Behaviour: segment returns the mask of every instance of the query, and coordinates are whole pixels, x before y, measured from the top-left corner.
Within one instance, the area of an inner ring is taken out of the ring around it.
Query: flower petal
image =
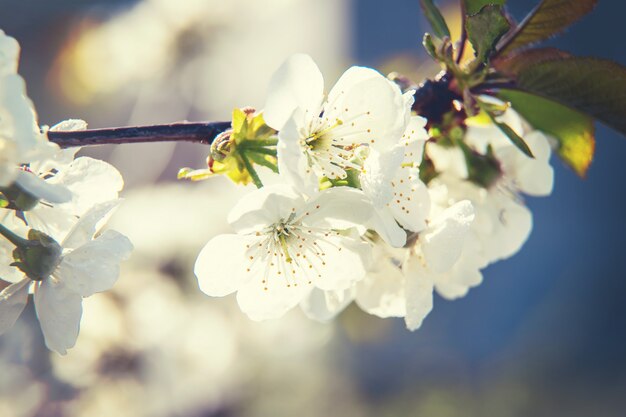
[[[404,269],[406,280],[406,311],[405,322],[408,329],[412,331],[416,330],[421,326],[423,321],[433,308],[433,290],[434,286],[433,277],[421,264],[419,259],[415,256],[411,256],[406,263]]]
[[[82,316],[82,297],[71,290],[61,282],[48,278],[40,282],[35,290],[34,297],[36,311],[44,337],[46,346],[50,349],[62,355],[66,354],[68,349],[74,346],[79,332],[81,316]]]
[[[311,287],[306,285],[288,286],[280,282],[266,286],[261,280],[253,279],[238,290],[237,295],[237,300],[241,310],[253,320],[260,321],[280,318],[281,316],[301,302],[311,289]]]
[[[310,56],[303,54],[296,54],[286,60],[273,75],[269,84],[268,95],[264,110],[264,118],[267,124],[273,128],[280,131],[296,108],[300,108],[312,117],[317,117],[321,108],[324,90],[324,81],[321,72]]]
[[[72,249],[77,248],[90,241],[106,221],[113,211],[119,204],[122,200],[114,200],[102,203],[101,203],[94,206],[88,211],[82,215],[78,221],[64,239],[62,245],[64,249]]]
[[[30,279],[24,277],[24,279],[16,283],[10,285],[0,292],[0,335],[10,329],[15,323],[21,314],[27,302],[29,290]]]
[[[319,188],[318,180],[313,170],[308,165],[308,158],[300,143],[300,128],[298,124],[298,120],[302,120],[301,109],[296,109],[292,115],[278,134],[279,139],[277,147],[277,154],[279,173],[281,178],[288,184],[292,185],[306,194],[316,192]]]
[[[380,74],[373,70],[364,68],[353,67],[347,71],[330,93],[328,102],[325,108],[325,118],[332,120],[340,120],[342,124],[328,133],[334,140],[345,145],[365,143],[381,151],[387,150],[391,147],[397,145],[409,121],[410,112],[399,88]]]
[[[61,184],[56,184],[49,182],[30,172],[20,171],[15,181],[23,189],[32,195],[38,198],[51,203],[63,203],[72,200],[72,195],[71,191]]]
[[[314,320],[323,322],[331,320],[347,307],[351,303],[354,298],[354,292],[352,288],[340,291],[325,291],[315,288],[301,301],[300,306],[306,316]]]
[[[427,230],[421,234],[419,240],[424,257],[428,268],[431,272],[440,273],[449,270],[460,257],[466,236],[469,231],[470,226],[474,218],[474,210],[472,205],[468,200],[464,200],[443,211],[431,224]]]
[[[257,243],[255,239],[233,234],[226,234],[214,237],[203,247],[195,263],[194,272],[198,280],[200,289],[209,296],[224,296],[236,291],[255,276],[247,270],[251,263],[249,259],[249,248]],[[257,281],[261,283],[261,277]]]
[[[381,208],[383,209],[376,210],[369,223],[371,228],[375,230],[382,239],[392,247],[397,248],[404,246],[406,242],[407,235],[404,229],[398,225],[392,211],[387,207]]]
[[[127,237],[113,230],[107,230],[95,239],[65,255],[53,275],[64,283],[67,288],[85,297],[110,289],[114,284],[119,276],[121,262],[129,257],[133,247]]]
[[[373,209],[370,201],[363,192],[354,188],[353,187],[335,187],[322,191],[309,201],[304,208],[299,211],[297,215],[305,215],[302,219],[303,224],[311,226],[326,227],[337,229],[344,229],[362,226],[368,222],[373,215]]]
[[[393,317],[404,317],[406,314],[406,305],[405,280],[404,275],[400,267],[396,262],[401,260],[392,259],[388,257],[378,257],[373,266],[373,270],[369,271],[365,279],[359,282],[356,287],[356,301],[360,308],[369,313],[382,318]]]
[[[228,214],[228,222],[237,232],[242,234],[257,231],[288,218],[305,204],[303,197],[291,186],[283,184],[277,184],[264,187],[253,191],[243,196]]]
[[[369,197],[376,208],[381,208],[393,198],[392,182],[401,165],[404,152],[403,146],[398,145],[384,152],[380,152],[374,149],[372,149],[363,166],[363,171],[360,175],[360,181],[363,192]]]
[[[122,190],[124,183],[121,175],[118,170],[106,162],[87,157],[79,157],[72,162],[57,175],[48,181],[57,184],[63,185],[72,192],[72,199],[71,201],[61,205],[61,207],[79,216],[81,215],[94,205],[113,200],[118,198],[118,193]]]
[[[419,179],[419,170],[407,167],[402,167],[398,172],[392,182],[392,189],[393,197],[389,204],[389,207],[395,219],[406,229],[414,232],[418,232],[426,228],[426,219],[430,211],[431,203],[427,186]]]
[[[312,279],[316,287],[325,290],[343,290],[349,288],[356,282],[364,278],[367,270],[369,260],[371,259],[371,251],[370,246],[359,239],[360,238],[341,236],[331,236],[319,239],[315,242],[317,252],[323,254],[316,256],[311,255],[307,256],[308,267],[313,273],[317,273],[317,277]]]

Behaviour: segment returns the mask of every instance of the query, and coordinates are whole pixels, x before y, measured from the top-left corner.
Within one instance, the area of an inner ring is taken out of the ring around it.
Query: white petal
[[[258,231],[266,227],[286,219],[304,205],[304,199],[294,188],[288,185],[280,184],[267,186],[249,193],[242,197],[228,215],[228,223],[239,233],[249,233],[254,231]]]
[[[467,165],[463,153],[458,147],[448,148],[430,142],[426,144],[426,152],[433,163],[437,172],[442,172],[460,179],[466,179],[468,175]]]
[[[90,241],[96,233],[103,225],[112,213],[112,212],[119,204],[121,200],[114,200],[98,204],[82,215],[78,221],[64,239],[62,245],[64,249],[70,249],[77,248]]]
[[[479,269],[475,268],[471,269],[470,268],[458,267],[456,264],[454,270],[441,275],[437,280],[435,288],[442,297],[449,300],[453,300],[466,296],[470,288],[480,285],[483,279],[482,274]]]
[[[319,189],[319,185],[318,180],[314,172],[309,166],[308,158],[300,143],[301,139],[300,127],[297,121],[299,117],[302,117],[300,109],[297,109],[289,119],[279,133],[279,139],[277,147],[277,154],[279,173],[281,178],[288,184],[292,185],[306,194],[313,193]]]
[[[406,313],[405,279],[402,271],[399,265],[395,264],[396,260],[379,258],[374,265],[374,270],[369,272],[364,280],[361,281],[357,284],[356,301],[360,308],[368,313],[382,318],[393,317],[404,317]]]
[[[84,120],[80,119],[68,119],[58,123],[50,128],[51,131],[82,131],[87,129],[88,125]]]
[[[410,111],[406,108],[406,104],[401,92],[397,86],[378,73],[372,70],[361,69],[353,72],[358,79],[363,72],[372,72],[372,77],[352,83],[347,83],[346,89],[342,89],[341,85],[333,87],[325,111],[325,117],[331,120],[340,120],[343,124],[329,132],[333,139],[346,145],[365,143],[381,151],[385,151],[398,144],[408,122]],[[351,69],[346,74],[351,75]]]
[[[247,270],[252,262],[249,260],[250,252],[249,248],[255,245],[258,241],[247,237],[231,234],[217,235],[207,243],[199,254],[194,267],[194,272],[198,280],[200,289],[209,296],[224,296],[236,291],[243,285],[255,277],[253,273]],[[256,277],[255,281],[261,282],[261,277]]]
[[[16,247],[3,237],[0,237],[0,279],[6,281],[13,283],[16,283],[20,281],[24,278],[24,273],[16,267],[9,265],[14,261],[13,256],[13,252]],[[22,231],[18,232],[3,221],[3,225],[19,235],[26,236],[27,231]]]
[[[363,192],[369,197],[376,208],[381,208],[393,198],[392,181],[399,170],[403,159],[403,154],[404,150],[402,146],[398,145],[384,152],[380,152],[373,149],[365,161],[363,167],[363,171],[360,175],[360,181]]]
[[[0,30],[0,76],[10,74],[14,74],[17,72],[20,47],[17,41]]]
[[[306,316],[312,319],[324,322],[332,319],[347,307],[351,303],[354,298],[354,292],[352,288],[341,291],[325,291],[315,288],[301,301],[300,306]]]
[[[381,208],[383,209],[376,210],[369,223],[370,227],[377,232],[384,241],[393,247],[398,248],[404,246],[406,242],[407,234],[398,224],[395,219],[392,211],[387,207]]]
[[[314,256],[309,254],[305,260],[309,261],[301,264],[303,269],[317,275],[311,279],[316,287],[325,290],[344,290],[365,277],[371,256],[371,250],[369,245],[356,238],[340,236],[330,236],[316,241],[316,250],[322,255]]]
[[[85,297],[89,296],[95,293],[110,290],[119,276],[121,261],[128,259],[133,248],[128,238],[113,230],[107,230],[102,235],[65,255],[53,275],[65,284],[67,288]]]
[[[55,206],[51,206],[38,204],[31,210],[24,212],[24,217],[29,227],[43,232],[54,238],[61,243],[68,233],[77,222],[77,217],[66,211]]]
[[[412,116],[402,137],[401,143],[404,148],[404,157],[403,164],[411,164],[418,168],[422,161],[424,149],[426,142],[429,138],[428,132],[424,129],[427,122],[425,118],[418,116]]]
[[[419,171],[414,168],[404,167],[399,170],[392,182],[392,187],[393,197],[389,204],[389,207],[395,219],[405,228],[411,231],[418,232],[426,228],[426,218],[430,211],[431,203],[428,189],[425,185],[419,178]]]
[[[61,184],[55,184],[47,181],[32,173],[24,171],[20,171],[16,179],[16,183],[23,189],[32,195],[36,197],[52,203],[63,203],[71,200],[72,196],[71,191]]]
[[[68,349],[74,346],[79,332],[80,322],[82,314],[82,297],[78,294],[68,289],[62,282],[54,280],[50,278],[46,278],[36,287],[34,295],[35,307],[47,347],[52,350],[62,355],[66,354]]]
[[[122,190],[124,183],[120,173],[111,165],[106,162],[87,157],[79,157],[57,175],[50,180],[54,183],[62,185],[71,191],[73,195],[71,201],[60,206],[77,215],[81,215],[94,205],[113,200],[118,198],[118,193]]]
[[[429,314],[433,307],[433,292],[434,284],[432,275],[421,265],[418,257],[412,256],[407,262],[404,269],[406,280],[406,313],[405,320],[407,328],[412,331],[418,329],[427,315]]]
[[[300,108],[312,117],[318,117],[323,98],[324,86],[323,77],[319,69],[310,56],[303,54],[296,54],[287,59],[272,76],[269,86],[268,95],[264,110],[264,118],[267,124],[277,130],[281,130],[296,108]]]
[[[307,213],[302,220],[303,224],[311,226],[344,229],[352,227],[357,227],[366,224],[373,215],[373,209],[370,200],[365,196],[363,192],[357,189],[349,187],[334,187],[321,192],[307,203],[305,207],[298,212],[298,216]]]
[[[250,281],[238,290],[237,295],[237,300],[241,310],[253,320],[260,321],[280,318],[288,311],[297,305],[307,294],[311,290],[311,286],[300,285],[296,286],[292,285],[288,287],[282,283],[267,286],[260,280],[255,279]]]
[[[438,216],[424,233],[420,234],[421,249],[425,259],[428,269],[432,272],[440,273],[449,270],[459,258],[461,254],[464,242],[474,217],[474,212],[472,204],[468,201],[464,200],[447,209]]]
[[[0,292],[0,335],[10,329],[15,323],[21,314],[27,302],[29,289],[30,279],[26,278],[18,282],[10,285]]]

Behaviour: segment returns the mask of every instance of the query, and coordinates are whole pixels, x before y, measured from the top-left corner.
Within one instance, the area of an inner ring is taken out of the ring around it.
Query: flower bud
[[[42,232],[32,229],[28,232],[28,239],[24,245],[17,246],[13,253],[15,261],[12,265],[17,267],[21,270],[31,279],[35,281],[40,281],[51,275],[61,260],[62,248],[54,239]]]
[[[4,188],[0,188],[0,191],[4,196],[3,200],[7,200],[6,208],[22,211],[28,211],[34,208],[39,203],[39,199],[26,191],[15,182],[8,187]]]

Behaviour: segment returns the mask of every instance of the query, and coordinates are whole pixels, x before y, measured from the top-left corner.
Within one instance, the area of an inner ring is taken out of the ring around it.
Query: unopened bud
[[[226,157],[230,154],[234,147],[232,140],[232,130],[228,130],[223,132],[216,137],[211,146],[210,153],[210,158],[211,158],[219,162],[223,161]]]
[[[35,281],[40,281],[52,274],[61,260],[62,248],[54,239],[42,232],[32,229],[28,232],[28,244],[17,246],[13,253],[15,261],[12,265],[17,267],[21,270],[31,279]]]

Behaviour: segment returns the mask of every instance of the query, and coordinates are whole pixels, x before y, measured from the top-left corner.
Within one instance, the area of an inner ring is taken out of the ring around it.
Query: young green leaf
[[[478,13],[467,16],[466,24],[466,28],[469,39],[476,52],[477,59],[481,62],[486,63],[494,51],[497,43],[508,31],[510,27],[509,23],[503,12],[502,6],[496,5],[487,5],[481,9]]]
[[[470,16],[476,14],[484,7],[488,5],[495,5],[504,6],[507,0],[464,0],[466,14]]]
[[[562,32],[568,27],[593,10],[599,0],[542,0],[540,4],[525,18],[511,35],[504,39],[498,49],[503,56],[519,48],[536,43],[554,36]]]
[[[573,57],[562,59],[539,62],[534,65],[523,68],[517,76],[517,85],[521,90],[533,93],[558,102],[594,117],[623,134],[626,134],[626,68],[612,61],[590,58],[582,58]]]
[[[488,103],[477,100],[477,102],[482,111],[486,113],[494,124],[509,138],[514,145],[526,155],[531,158],[535,158],[534,157],[533,153],[523,139],[510,127],[504,123],[497,120],[496,116],[496,112],[494,112],[493,107]]]
[[[420,0],[421,7],[423,11],[425,16],[429,22],[432,28],[434,33],[437,37],[442,38],[446,36],[450,38],[450,31],[445,20],[443,16],[435,4],[433,0]]]
[[[501,99],[510,103],[514,110],[523,117],[535,128],[551,135],[558,140],[558,147],[557,152],[564,162],[568,165],[580,176],[584,177],[593,159],[595,150],[594,127],[593,118],[555,102],[535,95],[513,90],[502,90],[496,95]]]

